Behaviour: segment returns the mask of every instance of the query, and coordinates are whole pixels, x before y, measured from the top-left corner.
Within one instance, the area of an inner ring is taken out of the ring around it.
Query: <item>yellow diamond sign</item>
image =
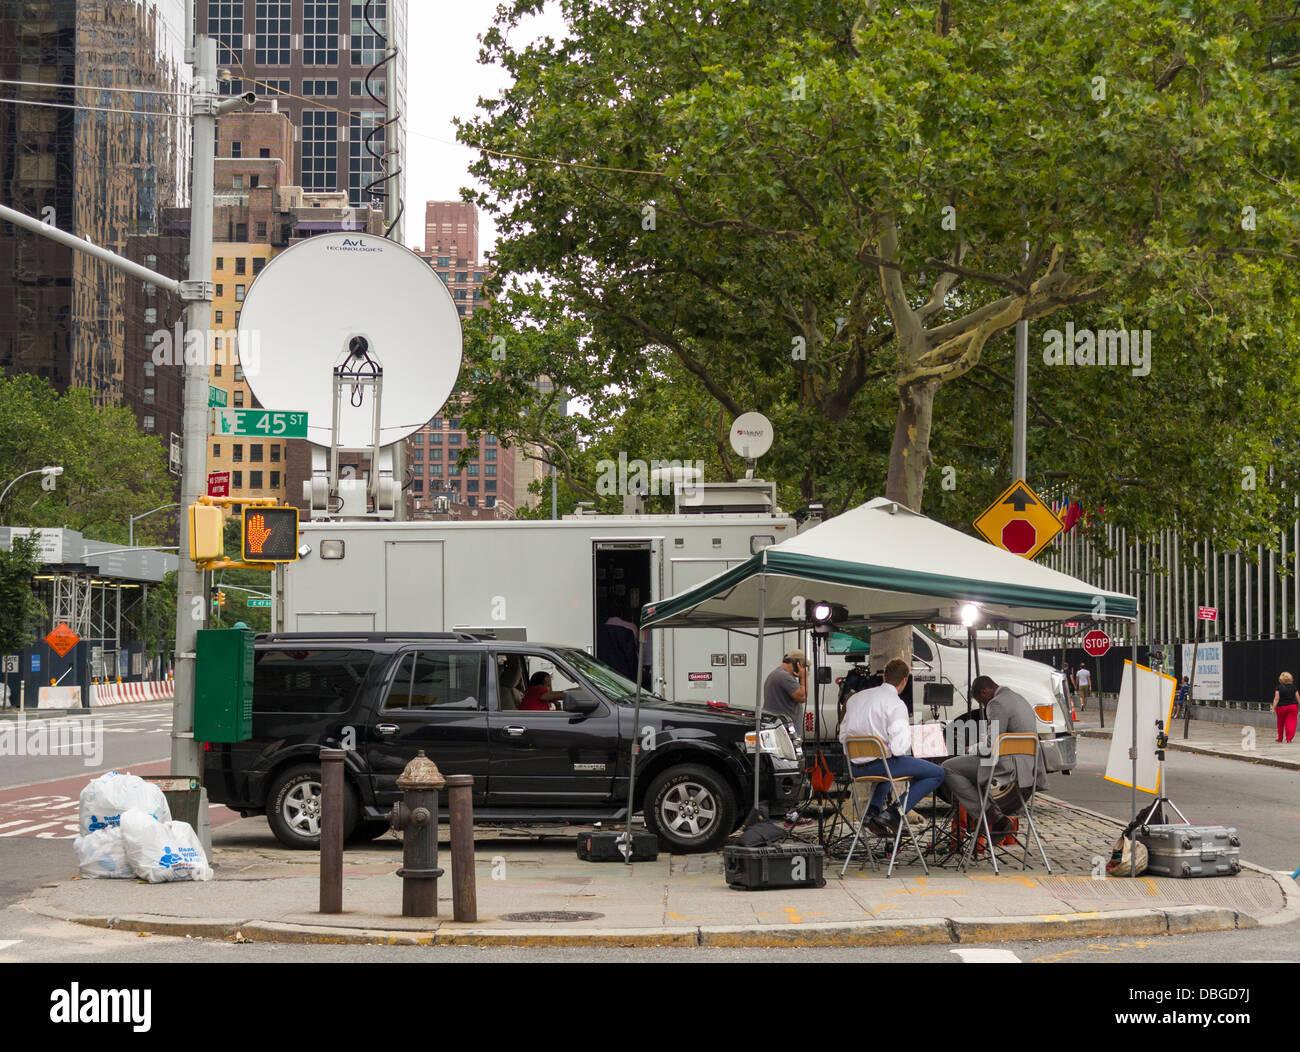
[[[1018,479],[974,521],[973,525],[985,539],[1009,552],[1032,559],[1062,531],[1063,527],[1056,515],[1028,486],[1023,479]]]

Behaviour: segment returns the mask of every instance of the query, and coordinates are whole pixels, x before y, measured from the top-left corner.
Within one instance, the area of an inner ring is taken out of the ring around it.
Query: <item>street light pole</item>
[[[51,477],[57,477],[62,475],[64,469],[60,466],[45,466],[41,468],[22,473],[10,482],[0,494],[0,506],[3,506],[3,502],[9,491],[17,482],[27,477],[38,474],[45,474]]]
[[[129,545],[134,547],[133,534],[134,522],[157,512],[170,508],[179,506],[177,503],[173,502],[158,507],[144,513],[137,515],[129,516]]]

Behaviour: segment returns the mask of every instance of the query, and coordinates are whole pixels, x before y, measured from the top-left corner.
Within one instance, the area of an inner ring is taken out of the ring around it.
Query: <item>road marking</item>
[[[19,944],[22,940],[0,940],[0,952],[2,952],[8,948]]]
[[[953,949],[949,951],[961,957],[963,963],[1021,963],[1019,958],[1011,951],[1003,949],[983,948],[971,948],[967,949]]]

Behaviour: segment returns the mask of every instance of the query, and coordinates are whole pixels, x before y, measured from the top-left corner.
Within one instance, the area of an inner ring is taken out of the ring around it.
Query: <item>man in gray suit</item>
[[[1038,735],[1037,718],[1029,702],[1020,695],[997,684],[988,676],[978,676],[971,685],[972,696],[984,707],[984,722],[990,749],[983,755],[975,754],[950,758],[943,763],[946,784],[971,817],[978,817],[983,790],[991,775],[1000,782],[1015,781],[1018,786],[1028,786],[1033,779],[1035,760],[1033,756],[1019,755],[1000,758],[995,770],[987,761],[994,740],[999,734],[1024,732]],[[991,801],[987,813],[990,828],[994,836],[1011,832],[1013,824]],[[1049,788],[1041,760],[1039,760],[1036,790]]]

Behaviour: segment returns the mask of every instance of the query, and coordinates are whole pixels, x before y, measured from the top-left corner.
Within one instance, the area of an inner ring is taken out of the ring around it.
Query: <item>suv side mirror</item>
[[[585,715],[596,711],[599,707],[599,702],[588,693],[566,695],[563,704],[563,710],[567,712]]]

